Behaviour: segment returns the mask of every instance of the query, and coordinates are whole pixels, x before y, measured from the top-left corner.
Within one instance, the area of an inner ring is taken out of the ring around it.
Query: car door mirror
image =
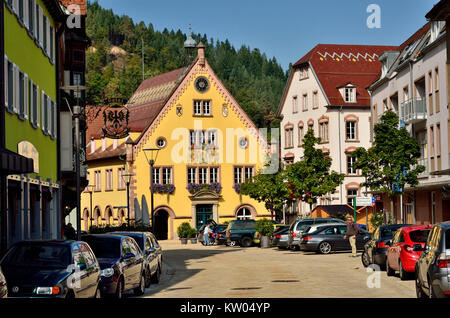
[[[156,252],[156,249],[154,247],[150,247],[152,248],[148,248],[146,251],[146,254],[149,255]]]
[[[123,258],[123,259],[127,260],[132,258],[136,256],[132,253],[126,253]]]

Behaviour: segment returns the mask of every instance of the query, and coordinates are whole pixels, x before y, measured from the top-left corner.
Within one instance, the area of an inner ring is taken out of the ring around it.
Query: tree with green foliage
[[[332,159],[324,154],[322,150],[315,147],[322,140],[314,136],[314,131],[310,128],[305,135],[302,146],[304,150],[304,154],[301,160],[286,167],[285,172],[285,177],[288,183],[288,187],[293,197],[298,198],[309,204],[312,212],[312,205],[317,202],[317,199],[329,193],[334,193],[335,189],[343,182],[344,174],[340,174],[334,171],[330,171]]]
[[[279,172],[272,174],[267,174],[259,170],[257,174],[251,178],[246,180],[241,186],[241,194],[246,195],[259,202],[263,202],[267,210],[270,211],[272,220],[277,213],[282,213],[283,211],[284,204],[289,203],[292,201],[285,183],[282,171],[280,166]]]
[[[408,132],[405,127],[399,127],[399,119],[396,113],[388,110],[381,118],[379,123],[374,126],[375,137],[373,146],[367,150],[361,147],[354,151],[353,155],[356,159],[355,168],[360,169],[366,180],[361,185],[369,188],[373,191],[379,191],[388,196],[391,202],[390,210],[394,215],[396,198],[400,195],[406,185],[415,186],[418,184],[418,175],[425,171],[425,167],[417,164],[421,154],[419,144]]]

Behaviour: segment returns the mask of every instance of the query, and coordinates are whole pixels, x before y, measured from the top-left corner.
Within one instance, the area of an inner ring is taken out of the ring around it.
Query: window
[[[173,184],[173,171],[172,167],[154,167],[153,172],[153,184]]]
[[[294,96],[293,99],[292,104],[293,102],[293,113],[297,113],[298,111],[298,101],[297,96]]]
[[[35,18],[36,23],[35,34],[36,39],[39,43],[40,39],[40,35],[41,29],[40,22],[41,24],[40,8],[38,4],[36,4],[35,7]]]
[[[307,94],[304,94],[303,97],[302,107],[303,111],[309,110],[308,109],[308,105]]]
[[[347,173],[348,175],[352,175],[357,174],[356,169],[354,167],[355,161],[356,163],[356,158],[350,155],[347,155]]]
[[[18,98],[19,106],[19,114],[21,118],[24,118],[25,108],[25,80],[24,73],[23,73],[19,71],[19,85],[18,90],[19,94]]]
[[[33,127],[36,128],[39,126],[39,87],[36,85],[31,81],[30,82],[30,121]]]
[[[319,123],[319,137],[320,137],[322,142],[328,142],[328,121]]]
[[[73,72],[72,85],[77,86],[79,86],[83,85],[83,79],[82,81],[83,75],[83,74],[79,72]],[[82,98],[82,93],[83,92],[76,90],[72,92],[75,99],[76,98]]]
[[[348,189],[347,192],[347,203],[352,206],[353,206],[353,198],[357,197],[358,191],[357,189]]]
[[[159,149],[160,147],[160,149],[165,147],[166,145],[166,139],[162,137],[161,137],[157,139],[156,144]]]
[[[106,183],[105,181],[106,187],[105,191],[109,191],[113,190],[113,170],[111,169],[106,169],[105,171]]]
[[[409,97],[409,90],[408,86],[407,86],[403,88],[403,102],[404,102],[408,101]]]
[[[47,49],[47,18],[44,14],[43,19],[43,40],[42,40],[44,52],[48,54]]]
[[[197,116],[211,116],[211,101],[209,100],[195,100],[194,103],[194,115]]]
[[[199,184],[205,184],[207,183],[208,173],[208,168],[199,168]]]
[[[210,183],[218,183],[219,177],[219,173],[218,175],[219,169],[220,168],[215,167],[214,168],[210,168]]]
[[[196,168],[188,168],[188,184],[192,183],[196,183]]]
[[[428,89],[429,101],[429,105],[430,115],[432,115],[434,111],[433,110],[433,87],[432,72],[430,71],[428,75]]]
[[[293,127],[287,127],[289,128],[285,128],[285,148],[292,148],[293,146]]]
[[[356,140],[356,122],[352,121],[347,121],[346,124],[346,134],[347,140]]]
[[[250,167],[246,166],[248,167],[234,167],[234,182],[235,184],[239,184],[243,183],[248,179],[250,179],[253,175],[254,171],[254,167]]]
[[[216,130],[198,131],[192,131],[194,130],[190,131],[190,140],[191,146],[195,146],[200,147],[206,145],[212,146],[216,146],[217,144],[217,132]]]
[[[95,187],[95,191],[101,191],[101,170],[98,170],[94,172],[95,184],[94,183]]]
[[[217,167],[189,167],[187,170],[187,183],[190,184],[195,184],[220,183],[219,174],[219,168]]]
[[[356,101],[355,94],[355,88],[351,87],[346,87],[345,90],[345,102],[354,102]]]
[[[303,124],[300,124],[298,127],[298,145],[301,146],[304,135],[304,129]]]
[[[158,168],[153,168],[153,184],[159,184],[161,183],[160,178],[160,169]]]
[[[24,21],[24,1],[26,0],[18,0],[18,15],[20,20],[23,21]]]
[[[28,0],[28,27],[32,35],[33,34],[34,36],[34,13],[35,11],[33,10],[34,6],[34,0]]]
[[[14,64],[13,64],[5,59],[5,65],[6,63],[5,72],[5,85],[6,83],[5,89],[6,97],[5,101],[6,105],[8,111],[13,112],[14,112],[14,90],[15,86],[14,75],[14,68],[15,70]]]
[[[314,93],[313,91],[312,104],[313,102],[313,107],[314,109],[318,108],[318,93],[316,90]]]
[[[165,184],[172,184],[172,168],[162,168],[162,183]]]
[[[245,208],[241,208],[237,213],[237,219],[240,220],[244,220],[251,219],[252,217],[251,211],[249,209],[244,207]]]
[[[125,172],[125,168],[123,167],[121,167],[117,169],[118,182],[117,183],[118,187],[116,188],[119,190],[124,190],[126,186],[124,178]]]
[[[440,103],[439,86],[439,72],[437,67],[435,70],[435,81],[434,85],[435,91],[435,103],[436,113],[440,112]]]

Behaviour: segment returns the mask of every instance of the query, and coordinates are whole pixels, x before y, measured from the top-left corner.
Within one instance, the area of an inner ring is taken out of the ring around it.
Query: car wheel
[[[138,287],[134,289],[134,293],[136,296],[140,296],[144,294],[145,292],[145,273],[142,273],[141,276],[140,282]]]
[[[368,267],[371,264],[369,255],[367,255],[369,254],[365,251],[364,250],[361,256],[362,263],[364,267]]]
[[[161,268],[158,264],[158,268],[154,275],[152,277],[152,283],[158,284],[160,280],[161,270]]]
[[[228,244],[228,241],[226,245],[232,247],[236,245],[236,241],[230,241]]]
[[[419,277],[416,275],[415,283],[416,289],[416,294],[417,298],[426,298],[426,296],[424,292],[423,291],[422,286],[421,286]]]
[[[150,287],[151,283],[151,272],[150,268],[147,268],[146,272],[145,273],[145,287],[148,288]]]
[[[386,260],[386,270],[387,276],[393,276],[395,275],[395,271],[392,269],[391,268],[389,265],[387,258]]]
[[[332,250],[332,247],[330,243],[325,241],[326,242],[321,242],[318,249],[321,254],[330,254]]]
[[[123,283],[123,279],[121,278],[119,278],[116,290],[115,295],[114,295],[116,299],[122,299],[123,297],[123,287],[124,289]]]
[[[243,247],[250,247],[252,245],[252,241],[249,237],[245,237],[241,240],[241,244],[239,244]]]
[[[400,279],[403,280],[407,280],[409,275],[408,276],[408,272],[405,271],[402,264],[401,259],[399,262],[399,271]]]

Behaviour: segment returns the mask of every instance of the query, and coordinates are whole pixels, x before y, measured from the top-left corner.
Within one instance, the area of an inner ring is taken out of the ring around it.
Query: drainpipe
[[[342,173],[342,157],[341,150],[342,152],[341,139],[341,116],[342,108],[343,106],[341,104],[338,114],[338,120],[339,138],[339,173]],[[343,185],[341,182],[340,187],[340,201],[342,205],[343,195]]]

